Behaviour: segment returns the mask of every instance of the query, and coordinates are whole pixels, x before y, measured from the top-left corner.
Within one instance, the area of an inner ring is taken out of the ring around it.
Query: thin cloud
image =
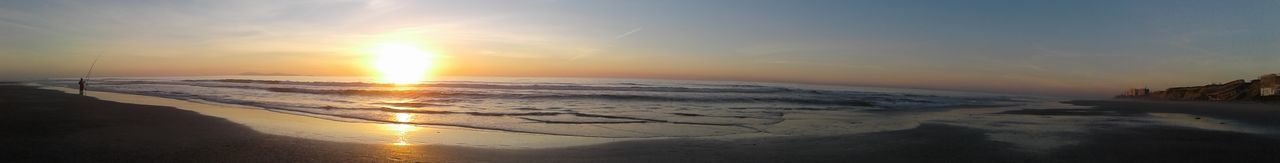
[[[629,36],[644,29],[644,27],[638,27],[629,31],[616,36],[612,39],[616,40]]]

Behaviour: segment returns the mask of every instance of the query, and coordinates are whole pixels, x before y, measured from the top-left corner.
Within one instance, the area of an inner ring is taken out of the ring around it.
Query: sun
[[[372,49],[374,57],[371,63],[372,67],[377,71],[379,82],[398,84],[410,84],[419,83],[426,80],[435,64],[436,54],[424,50],[413,44],[405,43],[385,43],[377,46]]]

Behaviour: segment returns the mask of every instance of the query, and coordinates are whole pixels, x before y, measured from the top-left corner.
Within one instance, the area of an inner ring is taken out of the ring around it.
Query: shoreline
[[[242,162],[293,161],[318,162],[658,162],[1273,162],[1280,160],[1274,153],[1280,150],[1280,136],[1265,135],[1153,123],[1148,125],[1091,126],[1083,133],[1045,133],[1025,135],[1041,141],[1056,140],[1037,137],[1055,135],[1077,142],[1046,149],[1029,149],[1000,139],[1004,131],[978,126],[965,126],[939,120],[925,121],[910,129],[836,135],[754,138],[728,140],[687,138],[619,141],[587,145],[528,149],[481,148],[446,145],[397,145],[393,143],[368,144],[326,141],[267,134],[230,119],[206,115],[199,112],[171,107],[132,104],[102,100],[27,86],[0,85],[0,132],[0,160],[23,162],[160,161]],[[1095,106],[1081,109],[1029,109],[1025,111],[979,115],[989,118],[1016,116],[1033,119],[1063,119],[1097,117],[1107,119],[1146,115],[1150,112],[1172,112],[1162,108],[1180,106],[1116,101],[1074,101],[1069,103]],[[1203,105],[1219,109],[1250,111],[1259,108],[1230,105]],[[1239,118],[1237,112],[1215,113],[1227,119]],[[1017,124],[1035,126],[1048,124]]]
[[[833,135],[876,132],[908,129],[916,127],[919,123],[885,117],[911,114],[941,112],[963,109],[985,109],[1018,106],[1012,104],[968,105],[941,107],[931,107],[899,110],[889,109],[867,113],[860,113],[834,110],[811,113],[801,113],[787,114],[785,117],[798,119],[786,119],[786,124],[773,123],[762,125],[733,126],[754,130],[756,132],[700,136],[615,137],[586,136],[536,132],[518,131],[495,128],[426,124],[395,124],[396,117],[380,120],[348,119],[343,117],[327,118],[322,115],[316,115],[288,110],[280,110],[199,100],[194,101],[142,94],[92,91],[87,95],[99,97],[105,100],[147,105],[161,105],[196,111],[212,116],[228,118],[236,122],[247,125],[260,131],[280,135],[300,137],[322,140],[382,144],[392,140],[385,139],[385,133],[377,133],[379,141],[335,139],[337,137],[365,136],[364,133],[344,133],[350,131],[342,130],[335,134],[345,136],[313,137],[321,135],[334,135],[336,132],[312,130],[309,126],[317,126],[312,124],[290,125],[283,126],[272,122],[281,119],[298,119],[294,117],[272,118],[244,118],[240,116],[251,115],[260,116],[268,112],[308,117],[317,119],[347,123],[365,123],[379,125],[384,128],[393,128],[398,132],[415,131],[423,127],[433,127],[447,129],[436,133],[460,135],[469,139],[460,141],[456,139],[438,141],[451,145],[490,148],[496,146],[503,148],[518,149],[575,146],[621,141],[659,139],[715,139],[728,140],[750,138],[782,137],[800,135]],[[798,126],[811,126],[818,123],[838,123],[834,125],[823,125],[823,127],[837,127],[836,132],[812,132],[787,128]],[[497,144],[492,140],[509,141],[513,138],[532,137],[523,139],[536,141],[515,141],[519,142],[540,142],[533,145],[519,145]],[[853,116],[861,118],[852,125],[842,125],[845,121],[827,119],[834,116]],[[473,133],[489,133],[488,140],[478,140],[466,133],[457,133],[448,131],[465,131]],[[43,88],[73,93],[77,90],[56,86],[44,86]],[[234,110],[261,110],[267,112],[255,111],[234,111],[235,113],[224,113],[225,107]],[[394,144],[434,144],[426,142],[395,143]],[[598,128],[609,128],[600,126],[585,125],[579,127]],[[339,124],[322,126],[359,126],[357,125]],[[370,127],[333,127],[365,129]],[[311,134],[296,134],[300,130]],[[297,124],[292,120],[288,120],[284,123]],[[424,140],[422,137],[413,140]]]
[[[222,118],[250,127],[256,131],[268,134],[329,141],[374,144],[452,145],[459,146],[508,149],[520,149],[577,146],[636,139],[604,138],[568,136],[486,130],[461,127],[378,123],[373,122],[339,121],[327,119],[246,106],[216,103],[202,103],[159,97],[99,91],[86,91],[86,96],[93,97],[102,100],[132,104],[164,106],[197,112],[203,115]],[[75,94],[77,90],[63,87],[42,86],[38,89],[61,91],[70,94]]]
[[[1230,102],[1226,103],[1218,102],[1194,101],[1158,101],[1136,100],[1076,100],[1072,101],[1066,101],[1062,103],[1084,106],[1098,106],[1098,109],[1131,112],[1179,113],[1184,114],[1190,114],[1234,120],[1255,125],[1275,127],[1280,127],[1280,105],[1276,105],[1269,103],[1240,103]]]
[[[165,160],[186,162],[219,160],[229,162],[247,161],[260,162],[283,158],[294,158],[301,161],[308,158],[338,161],[377,161],[359,155],[375,155],[381,151],[369,146],[297,138],[259,133],[246,126],[217,117],[202,115],[197,112],[168,107],[130,104],[103,100],[26,86],[0,85],[2,101],[4,110],[0,110],[0,127],[6,132],[0,132],[0,156],[0,160],[20,162],[96,162],[106,160],[125,161]],[[358,149],[367,153],[347,153],[344,148]]]

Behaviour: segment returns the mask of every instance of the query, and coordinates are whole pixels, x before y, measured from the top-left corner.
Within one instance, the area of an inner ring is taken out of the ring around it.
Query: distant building
[[[1127,90],[1121,95],[1123,96],[1132,97],[1145,96],[1150,94],[1150,90],[1146,88],[1132,88]]]
[[[1276,96],[1280,91],[1280,76],[1277,76],[1277,74],[1266,74],[1259,77],[1260,95],[1262,96]]]

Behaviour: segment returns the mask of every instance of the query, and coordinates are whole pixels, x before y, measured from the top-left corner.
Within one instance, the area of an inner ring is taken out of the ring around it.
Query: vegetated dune
[[[1249,81],[1241,80],[1235,80],[1230,82],[1219,84],[1213,84],[1201,86],[1179,87],[1169,88],[1163,91],[1155,91],[1147,95],[1135,96],[1119,96],[1119,98],[1148,99],[1159,100],[1192,101],[1248,101],[1271,102],[1280,102],[1280,96],[1262,96],[1260,90],[1265,87],[1274,87],[1276,79],[1267,80],[1267,78],[1276,78],[1276,75],[1267,75],[1257,79]]]

